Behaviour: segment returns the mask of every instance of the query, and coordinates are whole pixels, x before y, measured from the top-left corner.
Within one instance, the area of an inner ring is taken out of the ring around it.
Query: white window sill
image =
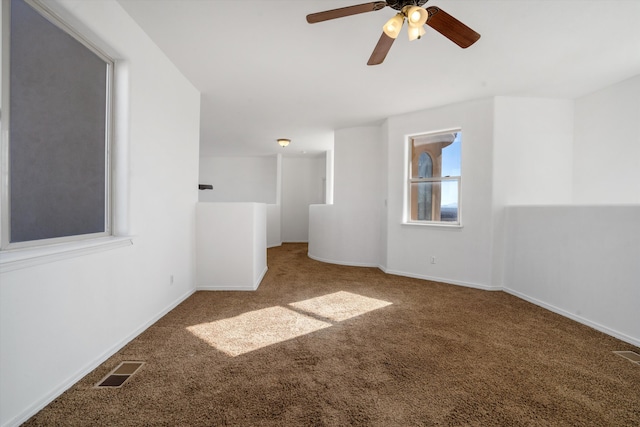
[[[402,222],[401,225],[405,226],[428,227],[446,229],[462,229],[464,225],[460,224],[450,224],[443,222]]]
[[[21,269],[56,261],[90,254],[132,245],[133,241],[131,236],[127,236],[119,237],[107,237],[38,247],[36,248],[27,248],[8,250],[0,252],[0,273]]]

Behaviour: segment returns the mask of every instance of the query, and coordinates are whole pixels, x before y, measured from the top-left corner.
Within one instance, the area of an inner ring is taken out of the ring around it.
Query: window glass
[[[64,29],[63,24],[55,25],[39,11],[22,0],[12,0],[10,4],[9,83],[8,196],[2,199],[8,201],[8,209],[2,213],[8,217],[8,230],[3,230],[3,245],[36,241],[40,244],[56,239],[109,234],[109,169],[110,79],[112,62]]]

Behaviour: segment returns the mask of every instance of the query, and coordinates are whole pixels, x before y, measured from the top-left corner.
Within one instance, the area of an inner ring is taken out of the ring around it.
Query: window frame
[[[115,67],[116,61],[44,4],[41,0],[22,0],[45,19],[77,41],[103,61],[106,67],[106,77],[104,156],[105,171],[104,184],[105,201],[104,208],[104,231],[93,233],[74,235],[19,242],[11,242],[11,219],[9,170],[11,162],[9,156],[10,85],[10,62],[11,8],[10,0],[2,3],[2,91],[0,125],[2,130],[0,143],[2,152],[0,199],[2,203],[0,226],[0,252],[6,252],[23,249],[35,249],[52,245],[66,244],[94,240],[103,242],[105,238],[114,237],[113,181],[114,177],[112,152],[115,122],[114,112],[115,94],[114,86],[115,80]]]
[[[405,147],[404,190],[403,216],[402,225],[437,227],[450,228],[463,228],[462,215],[462,202],[461,197],[462,191],[462,151],[460,154],[460,175],[454,176],[417,178],[412,177],[413,171],[413,166],[412,162],[413,152],[412,141],[417,138],[424,137],[432,137],[444,134],[457,133],[462,133],[462,127],[455,128],[412,134],[406,136]],[[411,218],[412,204],[412,184],[422,183],[421,182],[433,183],[456,182],[458,187],[457,196],[457,221],[427,220],[415,220]]]

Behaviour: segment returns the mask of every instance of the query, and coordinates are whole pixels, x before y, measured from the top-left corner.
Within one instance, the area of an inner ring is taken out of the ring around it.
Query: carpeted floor
[[[376,269],[328,265],[308,259],[305,244],[288,244],[268,250],[269,270],[257,292],[197,292],[27,422],[27,426],[348,426],[640,426],[640,366],[611,352],[639,349],[502,292],[490,292],[388,275]],[[146,362],[121,388],[97,389],[93,386],[121,362],[129,360]]]

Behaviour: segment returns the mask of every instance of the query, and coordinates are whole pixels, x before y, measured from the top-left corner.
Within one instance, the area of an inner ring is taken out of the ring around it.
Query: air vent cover
[[[632,351],[614,351],[612,352],[631,361],[635,363],[640,365],[640,354],[638,354]]]
[[[145,362],[133,361],[124,361],[118,365],[115,369],[108,374],[99,382],[94,386],[97,388],[121,388],[138,370]]]

